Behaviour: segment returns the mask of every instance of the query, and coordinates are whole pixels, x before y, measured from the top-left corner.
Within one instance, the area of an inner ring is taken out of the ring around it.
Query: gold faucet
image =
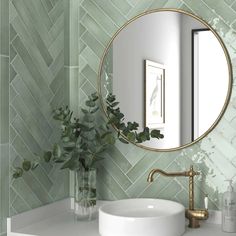
[[[194,171],[193,166],[191,166],[189,171],[180,172],[176,172],[168,173],[160,169],[154,169],[149,173],[147,181],[149,182],[153,182],[154,178],[152,177],[157,173],[163,175],[163,176],[172,177],[182,176],[189,177],[189,209],[186,209],[185,214],[186,218],[189,219],[189,225],[187,225],[191,228],[196,228],[200,227],[199,220],[205,220],[207,219],[209,214],[207,209],[194,209],[194,176],[198,175],[201,173]]]

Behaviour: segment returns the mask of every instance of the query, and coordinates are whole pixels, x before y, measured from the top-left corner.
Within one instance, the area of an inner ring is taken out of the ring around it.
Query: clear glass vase
[[[89,221],[95,219],[97,214],[96,199],[96,169],[92,168],[88,168],[90,169],[80,169],[75,171],[74,202],[74,209],[75,219],[78,220],[85,221]]]

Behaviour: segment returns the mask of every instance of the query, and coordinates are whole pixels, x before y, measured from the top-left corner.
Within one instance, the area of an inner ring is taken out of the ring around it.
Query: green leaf
[[[130,143],[123,138],[121,137],[117,138],[123,143],[128,144]]]
[[[96,103],[94,101],[90,100],[89,100],[85,102],[86,106],[91,107],[95,107],[96,105]]]
[[[89,113],[87,110],[82,108],[81,111],[85,114]]]
[[[82,131],[89,131],[90,129],[88,126],[81,123],[79,123],[79,126]]]
[[[63,149],[66,151],[70,152],[74,150],[75,148],[75,142],[68,142],[63,144]]]
[[[87,113],[84,117],[84,121],[89,123],[94,122],[95,119],[94,116],[88,113],[88,115]]]
[[[90,111],[92,112],[90,113],[96,113],[99,109],[98,105],[97,107],[96,107]]]
[[[104,139],[107,143],[111,145],[115,144],[116,139],[115,138],[112,134],[107,134],[104,138]]]
[[[70,138],[68,136],[64,136],[63,138],[62,136],[62,141],[66,143],[67,142],[69,142]]]
[[[29,171],[31,168],[31,162],[28,160],[24,160],[22,164],[22,169],[25,171]]]
[[[152,130],[151,133],[151,137],[154,138],[160,139],[164,138],[164,135],[160,133],[160,130]]]
[[[127,134],[127,137],[129,141],[134,142],[136,138],[135,133],[131,133],[131,132]]]
[[[118,105],[120,103],[118,102],[114,102],[109,105],[112,107],[114,107]]]
[[[54,157],[59,158],[61,155],[61,149],[59,145],[58,144],[54,144],[53,148],[53,152],[52,153]]]
[[[54,162],[57,163],[61,163],[65,162],[65,160],[60,158],[58,158],[54,159]]]
[[[46,163],[50,162],[50,161],[52,157],[52,152],[50,151],[46,151],[48,152],[44,152],[43,158],[45,162],[48,162]]]
[[[116,100],[115,95],[112,95],[111,93],[107,96],[106,100],[111,103],[115,101]]]
[[[72,158],[70,159],[63,164],[61,168],[61,169],[65,169],[69,168],[71,170],[76,169],[77,165],[76,163],[78,163],[73,159],[75,158]]]
[[[14,170],[13,177],[14,178],[16,178],[14,179],[21,177],[22,177],[23,173],[24,172],[22,168],[18,167]]]

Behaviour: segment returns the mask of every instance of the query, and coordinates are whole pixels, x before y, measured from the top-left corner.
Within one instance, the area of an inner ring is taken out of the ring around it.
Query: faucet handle
[[[208,209],[208,202],[209,202],[208,198],[208,194],[206,194],[204,198],[204,206],[207,211]]]

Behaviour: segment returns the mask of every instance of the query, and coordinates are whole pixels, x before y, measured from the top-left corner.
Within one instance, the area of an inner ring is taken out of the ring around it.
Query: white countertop
[[[25,213],[12,217],[12,219],[8,219],[8,236],[25,236],[29,235],[34,236],[94,236],[99,236],[98,227],[98,220],[87,222],[75,221],[74,218],[73,211],[69,209],[70,202],[63,202],[63,207],[58,207],[61,203],[57,203],[52,207],[48,206],[37,209],[30,212]],[[201,227],[197,229],[189,229],[187,226],[184,236],[236,236],[236,233],[225,233],[221,231],[221,227],[220,225],[201,222]],[[49,214],[45,215],[46,210]],[[53,213],[53,209],[56,211]],[[36,218],[36,212],[38,215]],[[30,221],[32,223],[26,223]]]

